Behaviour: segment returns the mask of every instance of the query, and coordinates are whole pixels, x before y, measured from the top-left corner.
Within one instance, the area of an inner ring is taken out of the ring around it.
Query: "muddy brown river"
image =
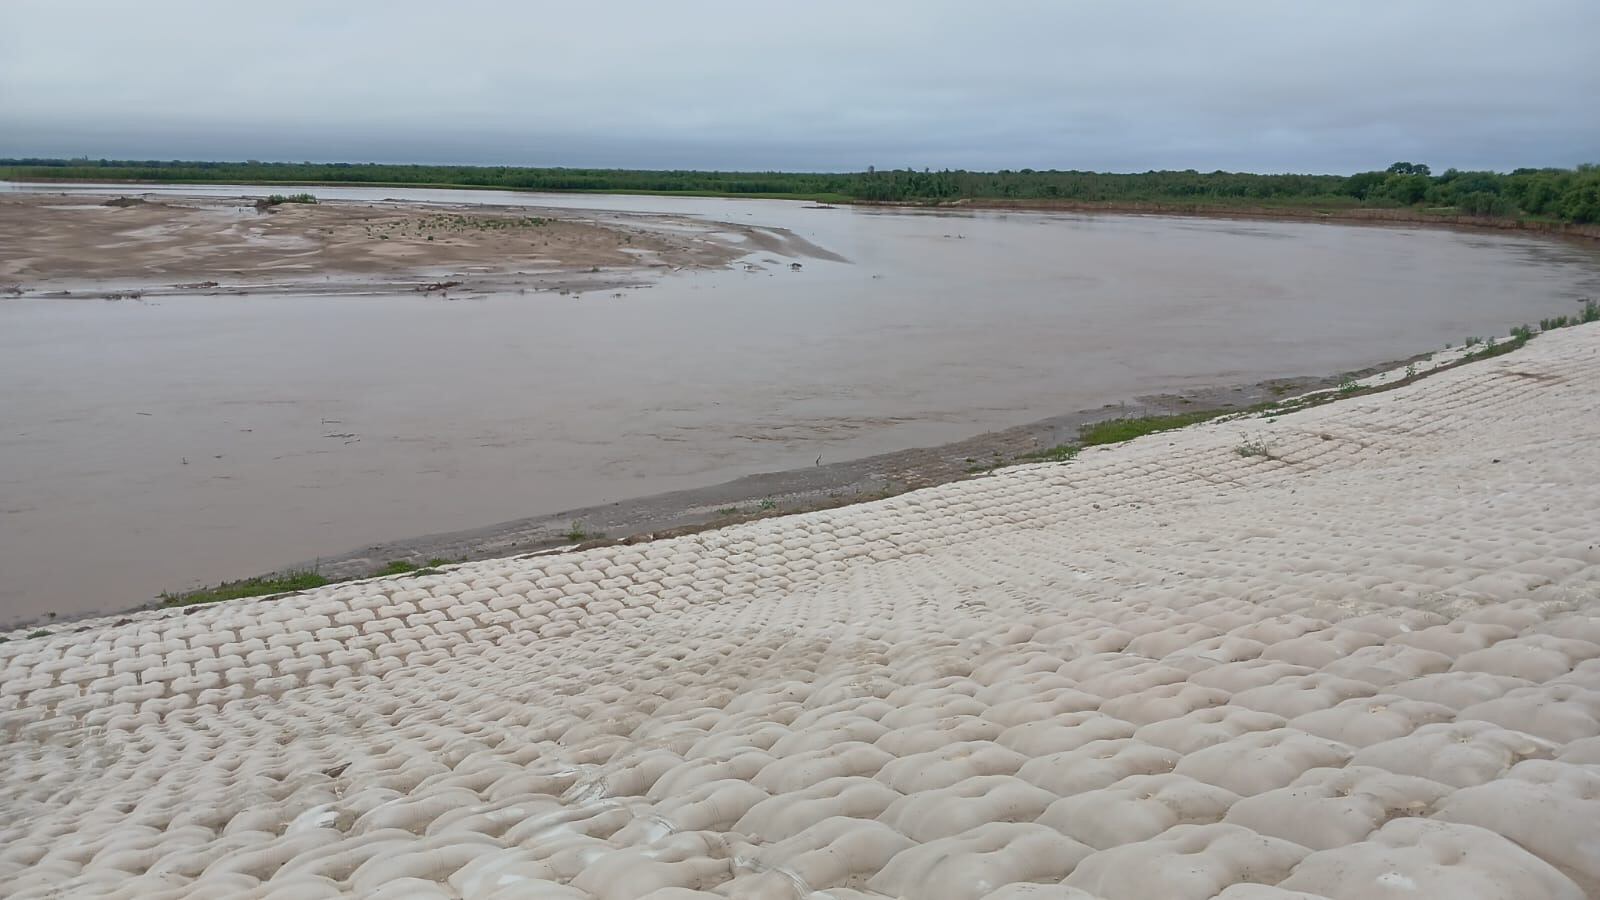
[[[571,295],[536,293],[443,299],[437,296],[197,296],[118,301],[30,298],[0,301],[0,620],[125,608],[158,593],[256,573],[375,542],[715,483],[743,475],[932,444],[1148,393],[1361,368],[1576,309],[1580,299],[1600,295],[1600,248],[1510,236],[1405,228],[1100,215],[828,209],[780,202],[317,187],[322,198],[396,198],[654,212],[787,229],[848,261],[755,254],[733,270],[668,274],[646,287]],[[177,194],[264,194],[264,188],[182,186]]]

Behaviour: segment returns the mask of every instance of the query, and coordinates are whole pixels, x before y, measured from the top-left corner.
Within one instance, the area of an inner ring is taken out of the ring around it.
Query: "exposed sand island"
[[[0,198],[0,290],[16,295],[65,290],[91,295],[252,291],[334,292],[407,286],[422,289],[591,288],[635,281],[646,270],[723,266],[742,254],[764,249],[826,254],[787,232],[668,216],[403,201],[342,201],[259,203],[255,198],[190,198],[167,195],[115,198],[23,193]]]
[[[847,508],[766,520],[649,544],[460,565],[438,574],[346,584],[294,596],[99,619],[0,646],[0,877],[11,897],[793,898],[1287,900],[1291,898],[1561,898],[1600,896],[1600,462],[1594,386],[1600,376],[1600,325],[1544,334],[1520,351],[1453,369],[1404,387],[1281,416],[1207,425]]]

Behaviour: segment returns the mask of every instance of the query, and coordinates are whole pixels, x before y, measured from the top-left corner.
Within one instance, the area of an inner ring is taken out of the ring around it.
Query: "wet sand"
[[[342,585],[284,598],[134,614],[0,644],[0,874],[12,896],[511,899],[916,898],[920,900],[1360,900],[1423,897],[1577,900],[1600,893],[1600,864],[1585,841],[1600,814],[1600,472],[1592,386],[1600,376],[1600,324],[1543,334],[1515,353],[1465,365],[1393,390],[1267,419],[1210,424],[847,508],[772,519],[647,544],[461,565],[438,574]]]
[[[472,204],[421,204],[392,199],[369,202],[332,200],[264,206],[254,197],[123,196],[104,201],[66,194],[0,193],[0,291],[13,297],[73,295],[113,299],[241,293],[349,293],[411,288],[430,294],[524,288],[590,290],[639,282],[644,271],[718,268],[757,248],[828,255],[778,230],[704,223],[677,217],[623,214],[583,215],[564,210]]]

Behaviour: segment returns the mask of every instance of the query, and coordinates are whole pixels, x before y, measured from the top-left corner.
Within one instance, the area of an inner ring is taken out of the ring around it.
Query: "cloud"
[[[1138,3],[906,0],[779,5],[715,0],[592,3],[485,0],[239,4],[171,0],[136,4],[79,0],[8,0],[0,46],[0,154],[176,158],[324,159],[597,166],[846,169],[889,166],[1302,171],[1355,171],[1406,157],[1465,168],[1564,165],[1600,159],[1600,119],[1589,110],[1600,89],[1593,37],[1600,32],[1600,5],[1588,0],[1435,0],[1287,3],[1280,0],[1146,0]]]

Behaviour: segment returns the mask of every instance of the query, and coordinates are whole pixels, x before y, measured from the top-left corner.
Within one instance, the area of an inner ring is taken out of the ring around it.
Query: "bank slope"
[[[290,597],[146,612],[0,645],[0,872],[13,896],[490,897],[955,897],[1580,897],[1600,891],[1600,865],[1582,842],[1600,803],[1600,461],[1592,385],[1600,375],[1600,325],[1544,334],[1517,352],[1469,364],[1406,386],[1274,418],[1213,423],[857,506],[768,520],[648,544],[462,565],[434,575],[339,585]]]

